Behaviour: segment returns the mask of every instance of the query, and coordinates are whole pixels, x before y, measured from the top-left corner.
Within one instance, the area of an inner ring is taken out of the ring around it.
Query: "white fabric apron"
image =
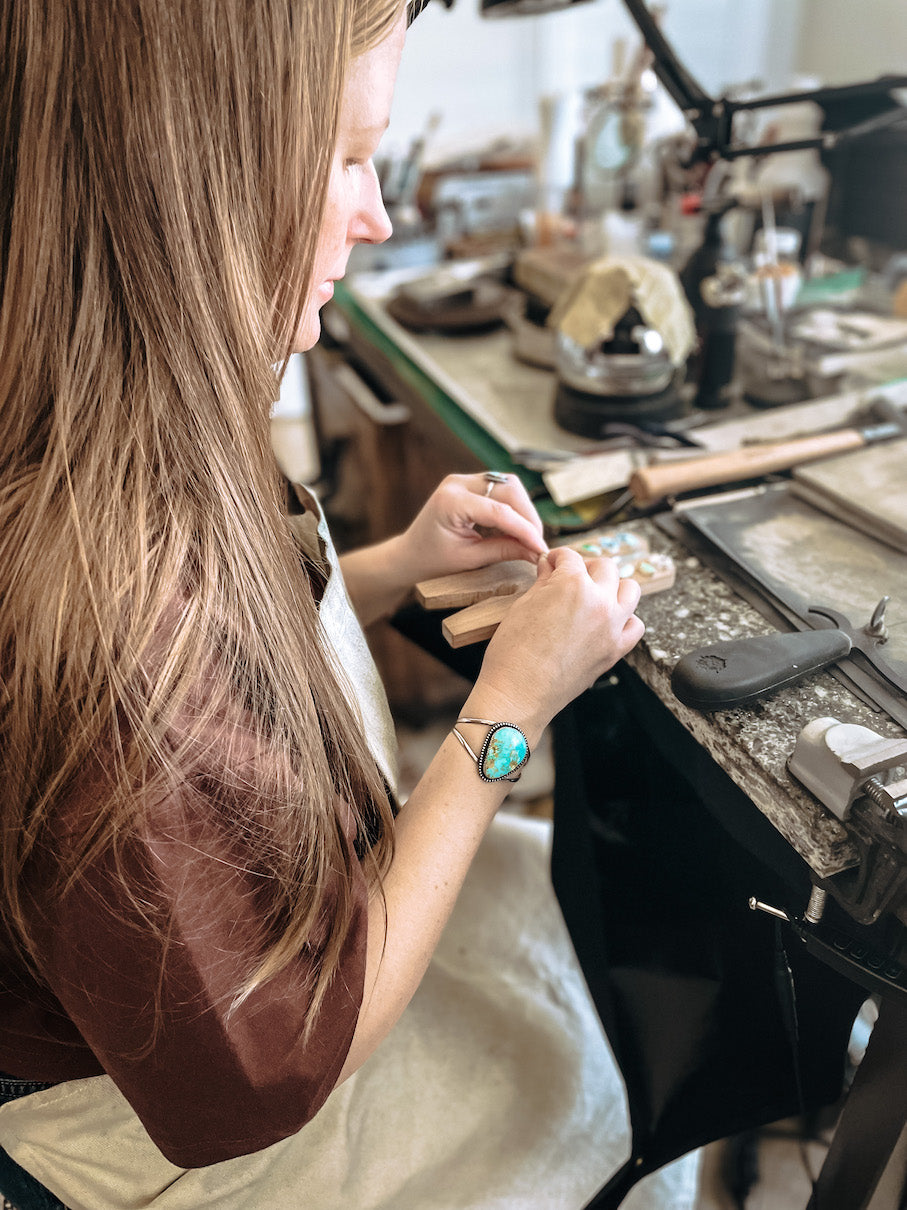
[[[321,550],[313,548],[313,536],[302,519],[290,518],[296,540],[316,561],[326,560],[329,573],[319,612],[325,636],[336,657],[335,666],[342,683],[346,682],[349,701],[358,709],[366,738],[377,763],[389,787],[395,792],[397,781],[396,744],[393,722],[381,678],[373,660],[361,627],[352,607],[339,566],[338,558],[325,520],[316,500],[308,493],[296,488],[318,512],[317,536],[321,544]]]
[[[294,1136],[257,1153],[199,1169],[178,1169],[162,1156],[121,1094],[106,1075],[65,1083],[0,1106],[0,1146],[73,1210],[579,1210],[629,1154],[624,1089],[575,958],[549,881],[549,824],[499,815],[483,842],[427,974],[392,1034],[362,1068],[333,1093],[315,1119]],[[382,771],[393,785],[392,725],[384,694],[338,573],[331,575],[322,608],[326,628],[348,677]],[[693,1154],[643,1181],[625,1200],[626,1210],[694,1210],[699,1158]]]

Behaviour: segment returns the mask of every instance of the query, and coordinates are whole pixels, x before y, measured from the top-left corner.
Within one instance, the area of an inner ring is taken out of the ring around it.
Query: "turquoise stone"
[[[483,746],[480,766],[483,776],[490,781],[501,779],[512,774],[527,761],[529,753],[526,738],[518,728],[507,724],[501,724],[490,731]]]

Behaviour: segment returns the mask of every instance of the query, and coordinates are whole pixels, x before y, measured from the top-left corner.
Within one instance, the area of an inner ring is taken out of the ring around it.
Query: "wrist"
[[[507,694],[485,685],[479,679],[474,686],[459,712],[462,717],[482,718],[515,725],[524,733],[531,750],[537,746],[550,719],[527,703],[516,700]]]
[[[386,577],[392,582],[401,594],[411,591],[416,583],[425,577],[421,575],[413,557],[407,531],[403,531],[383,541],[379,547]]]

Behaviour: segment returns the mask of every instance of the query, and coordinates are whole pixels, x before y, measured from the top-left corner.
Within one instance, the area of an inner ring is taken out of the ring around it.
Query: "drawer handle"
[[[375,424],[384,427],[394,426],[408,422],[411,416],[410,408],[405,404],[398,402],[383,403],[374,393],[352,367],[345,363],[336,367],[333,372],[335,380],[346,392],[356,407]]]

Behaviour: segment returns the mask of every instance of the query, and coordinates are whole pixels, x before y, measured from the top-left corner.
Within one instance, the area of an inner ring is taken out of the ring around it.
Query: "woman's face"
[[[331,166],[325,215],[316,248],[312,282],[293,350],[299,352],[312,347],[320,336],[319,309],[333,296],[333,283],[344,275],[350,251],[357,242],[379,243],[389,238],[392,228],[384,207],[372,158],[389,121],[394,85],[405,36],[405,21],[402,17],[393,33],[375,47],[352,61],[341,102],[337,141]]]

